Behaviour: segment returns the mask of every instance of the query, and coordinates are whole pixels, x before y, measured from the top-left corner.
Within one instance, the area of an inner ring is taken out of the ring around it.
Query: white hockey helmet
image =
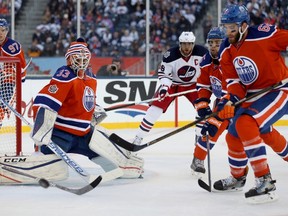
[[[194,34],[192,33],[194,32],[182,32],[180,36],[179,37],[179,43],[183,43],[181,42],[188,43],[195,43],[196,38]]]

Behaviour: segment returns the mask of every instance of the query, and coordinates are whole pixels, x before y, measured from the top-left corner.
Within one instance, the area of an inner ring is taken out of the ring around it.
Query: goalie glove
[[[50,141],[52,134],[54,126],[57,116],[57,112],[53,111],[43,107],[40,107],[38,110],[35,120],[33,128],[31,135],[31,137],[34,141],[36,145],[43,145],[43,144],[47,145]]]
[[[97,104],[96,104],[94,112],[92,116],[91,124],[94,126],[95,126],[101,123],[107,116],[106,112],[104,108]]]
[[[162,101],[163,101],[166,96],[168,95],[168,91],[169,87],[166,85],[162,84],[159,89],[159,99],[157,100]]]

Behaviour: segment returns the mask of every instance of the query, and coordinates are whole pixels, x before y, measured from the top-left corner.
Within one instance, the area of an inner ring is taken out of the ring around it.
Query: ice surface
[[[190,166],[194,145],[194,129],[192,128],[181,132],[162,141],[139,151],[138,155],[145,158],[145,172],[142,179],[119,179],[101,184],[89,193],[79,196],[65,192],[55,188],[44,189],[37,185],[29,186],[1,186],[0,204],[1,208],[1,215],[54,216],[87,216],[97,215],[102,216],[158,216],[162,215],[169,216],[216,216],[220,215],[247,216],[281,216],[288,215],[288,209],[287,205],[288,195],[287,176],[288,164],[268,148],[268,160],[273,178],[277,180],[277,193],[280,197],[278,201],[271,203],[253,205],[245,203],[244,193],[254,185],[254,178],[250,168],[247,182],[242,192],[235,192],[225,193],[213,192],[209,193],[198,186],[197,180],[190,175]],[[227,150],[223,134],[211,153],[211,168],[212,182],[229,175],[229,169],[227,159]],[[97,166],[84,157],[76,155],[70,155],[92,174],[99,174],[103,171]],[[70,179],[60,183],[73,187],[79,187],[85,184],[78,175],[70,171]],[[153,129],[144,142],[152,140],[174,129]],[[134,135],[135,130],[118,130],[114,131],[121,136],[131,140]],[[24,134],[25,141],[24,152],[32,151],[32,142],[28,134]],[[287,127],[277,127],[287,139],[288,133]],[[204,180],[208,182],[206,176]]]

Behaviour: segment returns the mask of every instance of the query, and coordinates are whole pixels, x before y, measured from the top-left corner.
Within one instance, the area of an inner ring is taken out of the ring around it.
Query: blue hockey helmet
[[[223,30],[221,29],[223,28],[218,27],[214,27],[208,32],[207,39],[207,40],[212,39],[223,39],[225,38],[225,34]]]
[[[231,4],[224,9],[221,16],[221,24],[224,24],[235,23],[239,25],[240,25],[245,22],[248,24],[250,23],[250,16],[248,10],[245,6],[241,5]]]
[[[9,26],[7,20],[3,18],[0,18],[0,27],[2,27],[6,29],[8,31],[9,30]]]

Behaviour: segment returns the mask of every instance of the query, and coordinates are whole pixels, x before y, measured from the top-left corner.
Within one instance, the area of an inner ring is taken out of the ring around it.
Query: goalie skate
[[[255,180],[256,186],[251,189],[247,192],[245,194],[246,201],[249,203],[254,204],[264,203],[276,201],[278,199],[278,195],[275,192],[276,188],[275,183],[276,182],[274,179],[273,181],[270,173],[267,174],[259,178],[256,178]]]

